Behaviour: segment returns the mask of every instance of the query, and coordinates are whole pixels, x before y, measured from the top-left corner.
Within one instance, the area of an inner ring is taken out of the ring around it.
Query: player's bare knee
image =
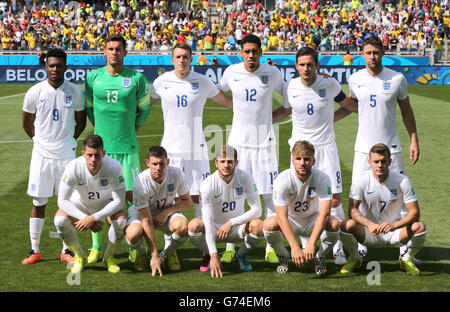
[[[345,219],[341,222],[340,226],[340,230],[347,233],[351,231],[351,229],[355,227],[356,223],[354,220],[350,219]]]
[[[172,219],[170,226],[171,231],[175,233],[177,235],[181,237],[186,236],[188,231],[188,223],[186,219],[179,217],[175,217],[177,218]]]
[[[338,231],[340,227],[340,223],[336,218],[332,217],[330,217],[328,222],[325,228],[325,230],[333,232],[337,232]]]
[[[416,221],[418,222],[414,222],[411,226],[411,229],[414,234],[419,234],[425,232],[426,228],[424,223],[421,221]]]
[[[126,237],[129,242],[133,245],[137,243],[141,237],[143,232],[142,231],[142,227],[140,224],[136,223],[133,223],[129,225],[126,230]]]
[[[263,224],[262,220],[258,219],[254,219],[249,222],[249,232],[254,235],[258,236],[262,236],[263,234],[262,229],[263,231]]]
[[[198,233],[203,232],[203,223],[202,219],[198,218],[195,218],[189,222],[188,227],[188,231],[194,233]]]
[[[279,226],[278,221],[276,217],[277,216],[272,216],[264,220],[263,225],[263,229],[266,231],[274,231],[279,230]]]

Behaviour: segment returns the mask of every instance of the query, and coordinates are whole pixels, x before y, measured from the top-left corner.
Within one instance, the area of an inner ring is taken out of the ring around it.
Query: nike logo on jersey
[[[293,98],[296,98],[300,96],[301,95],[294,95]]]
[[[79,186],[85,185],[87,183],[78,183]]]
[[[375,192],[376,191],[367,191],[368,196],[369,195]]]
[[[171,86],[165,86],[165,89],[167,89],[171,88]]]
[[[42,103],[47,101],[47,99],[41,99],[40,102]]]
[[[243,80],[241,79],[234,79],[235,82]]]
[[[96,81],[96,84],[100,84],[104,82],[103,81]]]
[[[217,195],[214,195],[214,198],[216,198],[220,197],[223,193],[221,193]]]
[[[291,193],[293,194],[289,193],[289,196],[293,196],[297,194],[298,193]]]
[[[357,85],[358,88],[360,88],[366,85]]]

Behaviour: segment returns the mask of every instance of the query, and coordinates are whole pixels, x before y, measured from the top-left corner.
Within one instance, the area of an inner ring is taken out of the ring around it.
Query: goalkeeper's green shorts
[[[106,153],[106,155],[120,162],[122,166],[126,185],[126,191],[132,191],[135,178],[137,177],[140,172],[140,168],[139,153],[120,154],[110,153]]]

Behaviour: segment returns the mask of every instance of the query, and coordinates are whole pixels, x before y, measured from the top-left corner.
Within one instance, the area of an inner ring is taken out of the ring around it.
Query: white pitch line
[[[21,93],[19,94],[11,95],[3,97],[0,97],[0,100],[11,98],[21,96],[27,94],[25,93]]]

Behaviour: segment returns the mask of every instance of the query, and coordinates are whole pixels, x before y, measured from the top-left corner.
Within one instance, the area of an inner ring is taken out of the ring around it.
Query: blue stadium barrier
[[[407,80],[408,84],[435,85],[450,85],[450,67],[422,66],[386,66],[389,68],[402,73]],[[25,66],[21,65],[19,66],[0,66],[0,83],[35,83],[46,79],[47,75],[44,66],[33,65]],[[343,84],[347,84],[349,76],[364,66],[321,66],[319,71],[324,72],[333,77]],[[66,79],[78,84],[84,83],[85,78],[88,72],[94,70],[101,66],[91,66],[77,65],[75,66],[70,66],[65,75]],[[168,65],[160,65],[156,66],[152,65],[140,66],[133,65],[128,66],[138,71],[143,72],[150,84],[163,72],[172,70],[174,66]],[[192,66],[191,69],[196,72],[207,75],[214,83],[220,82],[223,72],[227,66],[220,65],[218,66]],[[289,81],[293,78],[298,77],[295,67],[291,65],[276,65],[280,70],[285,81]]]

